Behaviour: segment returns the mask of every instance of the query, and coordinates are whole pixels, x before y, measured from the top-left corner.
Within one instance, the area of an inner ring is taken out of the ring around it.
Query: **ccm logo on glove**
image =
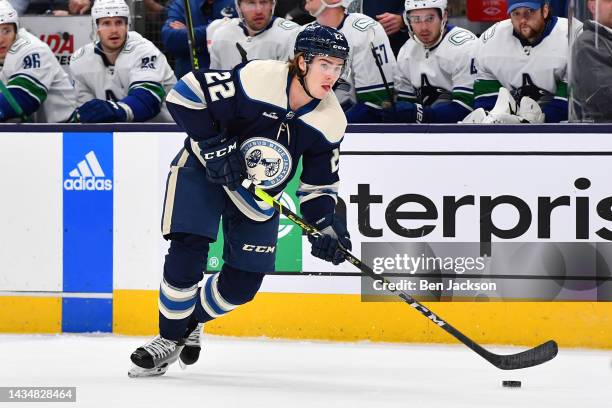
[[[223,157],[231,153],[237,149],[237,143],[235,140],[234,143],[223,147],[217,150],[208,152],[203,154],[203,158],[206,160],[211,160],[217,158]]]

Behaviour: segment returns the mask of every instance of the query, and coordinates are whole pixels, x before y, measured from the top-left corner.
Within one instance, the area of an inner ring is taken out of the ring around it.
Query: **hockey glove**
[[[345,261],[344,255],[340,250],[340,245],[345,249],[350,251],[352,247],[349,234],[346,227],[346,221],[338,215],[334,214],[329,214],[312,224],[318,229],[322,235],[318,237],[307,236],[312,246],[311,250],[311,254],[316,257],[337,265]]]
[[[382,111],[383,122],[388,123],[415,123],[417,116],[417,105],[411,102],[403,101],[397,101],[394,106],[386,108]]]
[[[77,108],[78,120],[82,123],[104,123],[127,122],[127,112],[120,105],[115,102],[98,99],[93,99],[80,106],[82,107]]]
[[[358,102],[345,112],[348,123],[379,123],[383,121],[381,116],[382,108],[372,103],[366,102]]]
[[[231,137],[224,133],[218,136],[198,143],[200,149],[200,153],[205,165],[207,178],[211,183],[224,185],[231,190],[235,190],[240,186],[242,181],[246,178],[246,167],[244,157],[240,151],[236,137]]]

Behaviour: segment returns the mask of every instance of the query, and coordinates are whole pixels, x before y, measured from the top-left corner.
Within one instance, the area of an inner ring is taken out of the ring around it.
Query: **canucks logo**
[[[292,159],[287,149],[281,144],[270,139],[254,137],[244,142],[241,147],[241,151],[245,158],[249,178],[262,189],[270,189],[279,186],[285,181],[291,172],[292,164]]]

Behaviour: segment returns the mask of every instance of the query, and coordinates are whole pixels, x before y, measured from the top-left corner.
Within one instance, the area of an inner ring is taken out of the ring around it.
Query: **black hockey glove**
[[[242,181],[246,178],[246,167],[243,155],[240,151],[237,138],[224,133],[214,138],[208,139],[198,143],[201,149],[200,153],[205,163],[207,179],[212,183],[224,185],[231,190],[235,190],[240,186]]]
[[[340,245],[347,250],[351,251],[352,247],[349,234],[346,227],[346,222],[341,216],[334,214],[329,214],[312,224],[321,232],[322,236],[316,238],[309,235],[308,238],[312,246],[311,253],[314,256],[337,265],[345,261],[345,257],[339,249]]]
[[[125,109],[119,104],[115,102],[98,99],[92,99],[85,103],[80,107],[76,109],[78,120],[82,123],[105,123],[128,122],[128,115]]]

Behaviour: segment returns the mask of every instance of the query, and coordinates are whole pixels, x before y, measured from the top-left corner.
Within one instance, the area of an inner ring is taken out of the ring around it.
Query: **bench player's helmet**
[[[0,2],[0,24],[9,24],[11,23],[15,25],[15,31],[19,30],[19,19],[18,14],[11,4],[6,0]]]
[[[440,16],[442,20],[440,31],[440,36],[434,46],[438,44],[442,40],[447,22],[447,10],[448,4],[447,0],[405,0],[403,18],[411,38],[420,43],[418,39],[415,35],[410,23],[409,17],[410,11],[422,9],[438,9],[440,12]]]
[[[313,17],[317,17],[327,8],[333,8],[342,7],[348,10],[351,5],[355,0],[342,0],[336,3],[328,3],[329,0],[320,0],[321,4],[319,8],[315,11],[309,13]]]
[[[100,18],[109,17],[123,17],[127,19],[128,27],[130,24],[130,11],[128,6],[124,0],[96,0],[91,10],[91,14],[94,25],[97,26],[97,23]]]

